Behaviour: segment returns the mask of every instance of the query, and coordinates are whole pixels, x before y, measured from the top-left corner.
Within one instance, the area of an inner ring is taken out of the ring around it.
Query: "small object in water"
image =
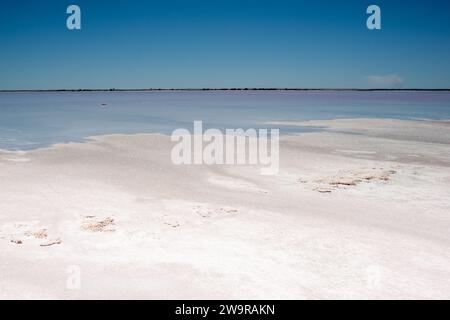
[[[180,226],[180,224],[176,221],[174,222],[165,222],[165,224],[173,228],[181,227]]]
[[[36,232],[30,233],[28,234],[30,235],[37,239],[43,239],[47,238],[48,234],[47,235],[47,230],[45,229],[43,229]]]
[[[318,187],[314,188],[314,190],[320,193],[331,193],[332,191],[332,189],[325,187]]]
[[[357,179],[347,178],[340,178],[335,180],[334,180],[329,183],[332,185],[340,185],[349,186],[353,186],[357,185],[358,181],[359,182],[361,181]]]
[[[22,240],[18,239],[14,239],[10,241],[13,243],[18,244],[23,244]]]
[[[39,245],[42,247],[53,246],[51,245],[61,244],[62,242],[59,238],[58,239],[50,240],[47,242]]]
[[[112,232],[116,230],[110,228],[113,224],[114,226],[114,219],[110,217],[106,217],[108,218],[102,220],[96,221],[84,221],[86,222],[82,224],[82,229],[86,231],[97,232]]]

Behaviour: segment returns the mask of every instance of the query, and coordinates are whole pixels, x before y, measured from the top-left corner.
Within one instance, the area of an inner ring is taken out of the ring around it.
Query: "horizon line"
[[[149,91],[147,92],[154,91],[450,91],[450,88],[294,88],[285,87],[287,88],[277,87],[270,88],[260,87],[228,87],[223,88],[80,88],[72,89],[68,88],[50,89],[0,89],[0,93],[17,92],[128,92]]]

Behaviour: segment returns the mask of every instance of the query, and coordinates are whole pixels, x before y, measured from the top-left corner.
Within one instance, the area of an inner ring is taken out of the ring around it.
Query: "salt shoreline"
[[[160,134],[112,135],[89,138],[86,142],[63,144],[21,153],[0,152],[0,299],[51,299],[145,298],[164,299],[318,299],[322,298],[427,299],[450,298],[450,214],[450,127],[441,123],[400,120],[349,119],[322,121],[307,121],[309,125],[326,126],[328,131],[285,136],[280,139],[280,173],[276,176],[261,176],[257,166],[175,166],[170,161],[170,137]],[[67,289],[67,269],[76,265],[81,271],[81,289]]]

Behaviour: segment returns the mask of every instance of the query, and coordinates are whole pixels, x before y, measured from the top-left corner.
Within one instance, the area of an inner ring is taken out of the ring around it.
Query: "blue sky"
[[[356,1],[307,1],[221,0],[109,1],[103,0],[39,1],[3,0],[0,3],[0,89],[102,88],[195,87],[335,87],[342,88],[393,87],[450,88],[450,1]],[[366,8],[371,4],[380,5],[382,12],[382,30],[369,31],[366,27]],[[66,7],[71,4],[79,4],[82,14],[82,29],[71,31],[66,28]]]

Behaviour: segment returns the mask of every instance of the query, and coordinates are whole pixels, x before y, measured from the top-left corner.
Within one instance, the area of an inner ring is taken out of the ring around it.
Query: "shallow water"
[[[203,120],[205,128],[212,127],[220,129],[231,128],[270,127],[259,123],[274,120],[303,120],[365,117],[407,119],[421,118],[434,119],[450,119],[450,92],[348,92],[318,91],[314,92],[274,91],[244,91],[177,92],[50,92],[0,93],[0,149],[19,150],[27,150],[62,142],[79,141],[89,136],[116,133],[170,133],[177,128],[184,128],[192,130],[194,120]],[[310,128],[286,127],[281,129],[281,133],[297,132],[315,130]]]

